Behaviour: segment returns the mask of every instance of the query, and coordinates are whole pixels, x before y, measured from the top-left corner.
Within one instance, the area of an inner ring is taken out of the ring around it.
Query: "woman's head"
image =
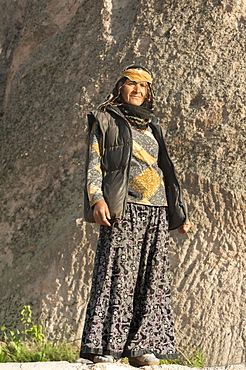
[[[108,97],[107,101],[100,105],[99,107],[104,110],[107,105],[121,105],[125,103],[131,105],[142,106],[151,110],[153,110],[154,106],[152,89],[151,88],[152,78],[148,70],[142,66],[136,65],[131,65],[122,71],[122,72],[116,83],[111,95]]]
[[[120,96],[123,101],[128,104],[139,106],[144,105],[149,108],[152,108],[153,103],[153,99],[151,89],[152,78],[149,72],[144,68],[138,65],[132,65],[124,69],[116,85],[118,87],[118,91],[120,91]]]

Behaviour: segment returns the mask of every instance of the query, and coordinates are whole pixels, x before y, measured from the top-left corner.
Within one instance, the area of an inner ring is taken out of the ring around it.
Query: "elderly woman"
[[[97,250],[90,298],[87,310],[81,346],[80,357],[97,362],[111,362],[122,357],[128,357],[130,365],[139,366],[159,364],[159,359],[176,359],[174,322],[170,294],[170,278],[168,258],[168,244],[169,230],[177,229],[182,233],[188,232],[190,225],[173,164],[167,152],[162,129],[153,113],[152,77],[146,69],[140,66],[131,66],[123,71],[112,92],[106,101],[88,115],[89,125],[89,141],[86,171],[85,204],[85,219],[89,222],[95,222],[101,226]]]

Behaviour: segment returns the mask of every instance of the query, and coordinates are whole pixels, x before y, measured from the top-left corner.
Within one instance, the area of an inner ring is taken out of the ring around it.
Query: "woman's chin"
[[[129,104],[138,106],[142,105],[143,102],[142,99],[136,98],[133,98],[129,99],[128,105]]]

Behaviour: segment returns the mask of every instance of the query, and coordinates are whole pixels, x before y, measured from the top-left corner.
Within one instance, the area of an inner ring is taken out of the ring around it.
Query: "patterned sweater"
[[[150,128],[146,130],[141,131],[131,127],[133,142],[133,150],[130,171],[127,201],[137,203],[148,205],[159,206],[167,205],[162,172],[157,164],[158,152],[158,144],[155,139]],[[97,201],[104,200],[102,190],[102,180],[103,174],[101,170],[102,144],[102,136],[99,125],[96,121],[92,129],[89,144],[91,148],[89,160],[89,164],[87,182],[87,188],[90,203],[92,207]]]

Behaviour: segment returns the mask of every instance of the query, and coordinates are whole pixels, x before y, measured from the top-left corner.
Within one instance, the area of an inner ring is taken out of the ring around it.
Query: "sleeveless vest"
[[[103,150],[101,162],[101,168],[103,176],[102,187],[104,198],[109,208],[111,219],[120,219],[124,216],[128,191],[128,185],[132,151],[132,140],[131,129],[128,123],[120,111],[115,107],[108,107],[107,112],[96,110],[92,111],[88,115],[89,134],[90,134],[93,123],[98,121],[102,134],[102,144]],[[174,166],[168,154],[164,139],[163,131],[155,116],[150,124],[153,134],[159,145],[159,151],[158,164],[163,173],[167,199],[168,209],[169,229],[173,230],[183,225],[187,219],[186,207],[182,199],[182,193],[175,172]],[[89,152],[90,148],[88,149],[86,164],[86,174],[84,196],[84,217],[87,222],[95,222],[93,215],[93,210],[90,206],[87,191],[87,177]]]

